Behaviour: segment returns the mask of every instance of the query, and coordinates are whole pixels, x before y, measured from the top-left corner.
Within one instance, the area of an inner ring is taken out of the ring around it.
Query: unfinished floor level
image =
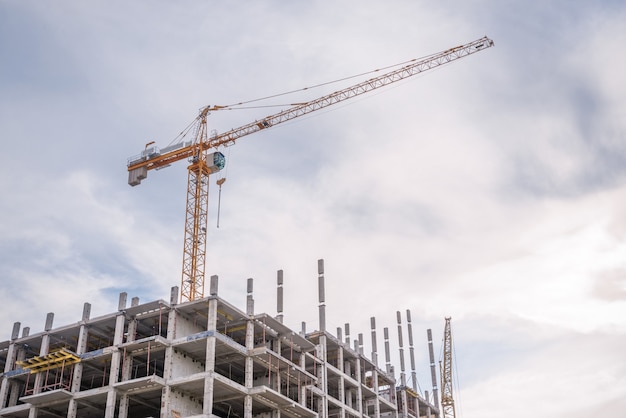
[[[348,325],[333,336],[325,330],[324,291],[320,291],[320,330],[308,333],[304,330],[294,331],[282,324],[282,293],[279,292],[279,315],[254,314],[250,281],[246,311],[241,310],[217,296],[217,276],[212,276],[210,295],[202,299],[178,304],[178,287],[173,288],[169,303],[159,300],[141,304],[135,297],[127,307],[127,294],[121,293],[117,312],[90,319],[90,305],[85,303],[81,321],[70,325],[53,328],[53,313],[48,315],[44,332],[32,335],[18,323],[14,324],[11,340],[0,343],[0,417],[135,417],[308,418],[388,417],[399,418],[439,417],[436,399],[436,379],[432,396],[418,394],[414,387],[407,387],[403,359],[400,377],[397,381],[390,363],[388,329],[384,329],[386,365],[385,371],[377,366],[375,327],[372,317],[372,359],[363,354],[363,337],[360,333],[351,348]],[[279,271],[279,291],[283,276]]]

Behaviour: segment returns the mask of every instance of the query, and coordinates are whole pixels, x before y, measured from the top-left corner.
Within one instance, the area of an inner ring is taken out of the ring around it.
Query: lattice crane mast
[[[443,348],[443,359],[440,365],[441,375],[441,398],[442,418],[455,418],[455,408],[453,394],[452,357],[452,342],[451,319],[452,318],[448,317],[445,320]]]
[[[188,142],[181,141],[173,145],[160,149],[150,142],[141,154],[130,158],[128,162],[129,184],[135,186],[145,179],[149,170],[164,168],[177,161],[188,159],[188,181],[181,295],[181,301],[190,301],[204,297],[204,281],[206,252],[208,208],[208,180],[210,175],[221,170],[225,164],[224,155],[218,151],[219,147],[234,144],[237,139],[291,120],[390,84],[441,66],[493,46],[493,41],[485,36],[475,41],[440,52],[421,59],[412,60],[410,64],[335,92],[307,102],[294,105],[287,109],[223,133],[208,136],[206,119],[210,112],[228,108],[223,106],[209,106],[202,108],[195,121],[195,134],[193,140]]]

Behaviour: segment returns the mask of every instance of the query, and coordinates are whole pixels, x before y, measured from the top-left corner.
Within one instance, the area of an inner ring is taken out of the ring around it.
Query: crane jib
[[[408,65],[311,101],[296,105],[275,114],[266,117],[259,121],[255,121],[210,138],[202,145],[202,149],[217,148],[221,146],[231,145],[239,138],[277,125],[304,115],[355,97],[373,90],[441,66],[493,46],[494,42],[486,36],[475,41],[446,50],[414,61]],[[160,153],[144,154],[129,159],[128,166],[128,171],[137,170],[142,176],[145,166],[145,171],[164,167],[176,161],[189,158],[192,147],[185,144],[179,150],[167,152],[167,148],[161,149]],[[205,123],[209,110],[219,110],[220,106],[204,107],[197,119],[197,123]]]

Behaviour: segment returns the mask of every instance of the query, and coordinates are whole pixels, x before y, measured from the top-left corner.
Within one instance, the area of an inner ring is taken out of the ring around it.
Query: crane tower
[[[445,322],[443,348],[443,360],[440,366],[441,372],[441,398],[442,418],[455,418],[455,408],[453,396],[452,363],[452,342],[451,321],[451,317],[446,317]]]
[[[129,185],[136,186],[146,179],[148,171],[167,167],[174,162],[182,160],[189,160],[185,231],[181,288],[181,301],[190,301],[204,297],[204,283],[206,252],[208,209],[208,192],[209,176],[221,170],[225,163],[224,155],[218,151],[220,147],[234,144],[237,139],[272,127],[307,114],[344,101],[432,69],[437,68],[493,46],[493,41],[486,36],[475,41],[418,59],[413,60],[408,64],[394,70],[332,93],[304,103],[297,104],[277,113],[219,134],[209,136],[207,132],[207,117],[210,112],[230,108],[226,106],[209,106],[202,108],[194,122],[195,128],[194,138],[186,143],[183,138],[175,144],[159,149],[153,142],[148,143],[140,155],[129,158],[127,166],[129,174]]]

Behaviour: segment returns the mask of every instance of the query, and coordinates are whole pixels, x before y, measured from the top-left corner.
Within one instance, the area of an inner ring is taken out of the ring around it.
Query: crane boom
[[[181,299],[192,300],[203,297],[203,292],[206,238],[206,226],[208,199],[208,175],[221,170],[224,164],[224,157],[217,149],[221,146],[231,145],[240,138],[358,96],[446,64],[493,46],[493,42],[487,36],[466,44],[459,46],[419,59],[412,60],[410,64],[316,99],[303,103],[294,105],[285,110],[220,134],[207,136],[206,119],[210,111],[221,110],[222,106],[209,106],[202,108],[195,121],[196,133],[192,141],[179,143],[160,149],[150,143],[141,154],[130,158],[128,162],[129,184],[135,186],[145,179],[149,170],[164,168],[177,161],[187,159],[191,163],[188,167],[189,176],[188,183],[186,231],[183,266],[183,276],[181,294]],[[212,154],[208,150],[215,150]]]
[[[308,102],[293,106],[288,109],[266,117],[259,121],[254,121],[210,138],[201,146],[204,150],[233,144],[237,139],[254,133],[332,105],[355,97],[373,90],[441,66],[485,49],[494,45],[493,41],[486,36],[470,43],[452,48],[412,62],[412,63],[395,70]],[[193,156],[195,148],[192,143],[179,149],[155,155],[151,158],[130,161],[128,165],[128,172],[145,166],[148,170],[164,167],[176,161]],[[207,107],[203,108],[197,118],[198,121],[205,119],[209,111],[219,110],[221,106]]]

